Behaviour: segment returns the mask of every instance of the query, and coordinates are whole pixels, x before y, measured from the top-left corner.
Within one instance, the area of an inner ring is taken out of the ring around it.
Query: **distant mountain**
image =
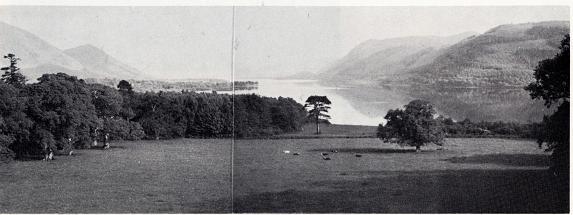
[[[28,80],[34,81],[43,74],[63,72],[81,78],[114,78],[129,79],[145,77],[141,72],[122,63],[118,60],[111,57],[104,52],[90,45],[86,45],[62,51],[35,35],[24,30],[0,21],[0,55],[11,53],[22,59],[19,63],[22,73],[26,76]]]
[[[410,71],[408,82],[445,86],[523,86],[533,80],[533,69],[537,66],[539,61],[552,57],[557,54],[560,42],[569,31],[569,21],[564,21],[503,25],[494,28],[482,34],[460,42],[448,48],[431,63]]]
[[[80,70],[83,66],[77,61],[71,57],[65,54],[59,49],[55,47],[36,36],[19,28],[0,22],[0,55],[5,55],[9,53],[17,54],[15,55],[23,60],[19,61],[19,65],[22,69],[25,74],[27,70],[25,69],[39,67],[60,67],[72,70]]]
[[[539,61],[554,56],[557,52],[561,40],[569,31],[569,21],[553,21],[547,22],[503,25],[494,28],[482,34],[473,36],[467,33],[446,37],[417,37],[399,38],[376,41],[366,41],[355,48],[345,57],[322,73],[323,80],[332,83],[348,83],[358,85],[378,85],[382,84],[407,85],[417,85],[421,84],[451,87],[475,87],[522,86],[531,81],[533,70]]]
[[[337,82],[359,84],[375,83],[381,79],[388,79],[416,67],[430,63],[437,57],[441,49],[458,42],[463,39],[475,34],[473,31],[446,37],[428,36],[395,38],[382,40],[369,40],[360,44],[349,52],[346,56],[339,60],[322,72],[320,76],[326,81],[335,83]]]
[[[88,44],[73,48],[65,50],[64,49],[64,53],[72,57],[79,62],[84,66],[84,70],[89,71],[95,73],[99,76],[107,77],[109,78],[113,77],[126,79],[130,79],[141,78],[141,73],[136,69],[129,66],[110,56],[106,53],[100,49]]]

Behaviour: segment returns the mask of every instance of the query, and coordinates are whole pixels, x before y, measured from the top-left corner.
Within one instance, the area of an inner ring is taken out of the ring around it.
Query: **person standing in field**
[[[103,149],[108,149],[110,148],[109,139],[109,135],[107,132],[104,136],[104,145]]]
[[[48,146],[45,150],[45,155],[44,160],[47,161],[53,160],[53,150],[49,147]]]

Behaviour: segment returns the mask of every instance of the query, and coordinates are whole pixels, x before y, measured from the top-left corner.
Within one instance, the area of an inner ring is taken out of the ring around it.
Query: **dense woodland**
[[[74,148],[87,148],[104,139],[106,133],[110,140],[162,139],[186,137],[205,138],[232,137],[252,137],[296,131],[300,129],[305,118],[306,113],[303,106],[288,98],[272,98],[255,95],[238,95],[234,97],[226,94],[185,92],[150,92],[142,93],[134,92],[128,81],[121,81],[116,89],[100,84],[88,84],[84,80],[62,73],[46,74],[39,78],[37,83],[25,84],[22,79],[10,80],[8,75],[0,83],[0,155],[5,158],[17,157],[22,158],[40,155],[49,150],[61,153],[67,153]]]

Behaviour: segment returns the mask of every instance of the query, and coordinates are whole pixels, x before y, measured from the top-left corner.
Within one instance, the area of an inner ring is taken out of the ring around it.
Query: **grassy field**
[[[56,161],[17,161],[0,165],[0,213],[181,213],[212,212],[217,213],[240,212],[359,212],[387,213],[504,212],[568,212],[568,184],[557,180],[546,170],[549,163],[548,153],[536,148],[536,143],[529,141],[494,139],[447,139],[445,150],[438,150],[434,147],[423,148],[422,153],[415,153],[413,149],[385,144],[374,138],[353,139],[316,139],[236,140],[234,147],[233,187],[231,189],[231,140],[188,139],[115,143],[111,150],[77,150],[75,156],[58,156]],[[322,160],[321,152],[327,152],[332,160]],[[331,153],[330,149],[336,149],[339,153]],[[287,155],[284,150],[292,151]]]
[[[308,123],[303,126],[303,130],[298,132],[278,135],[274,136],[273,138],[283,139],[294,138],[329,138],[352,137],[376,137],[377,126],[351,125],[331,124],[321,123],[320,125],[321,135],[315,135],[316,129],[316,125],[312,123]]]
[[[398,146],[384,144],[379,139],[355,139],[239,140],[235,142],[234,170],[234,212],[329,212],[333,213],[346,212],[389,213],[427,213],[538,212],[568,212],[568,182],[558,181],[546,170],[549,163],[548,153],[538,149],[533,141],[528,141],[497,139],[447,139],[447,144],[444,150],[438,150],[434,147],[425,148],[423,152],[417,153],[411,148],[402,148]],[[323,160],[320,153],[327,152],[332,160]],[[332,153],[330,149],[336,149],[339,153]],[[288,154],[284,153],[285,149],[292,152]],[[295,151],[301,155],[292,155]],[[363,157],[356,157],[357,153]]]
[[[207,140],[181,139],[165,141],[146,141],[114,143],[114,147],[108,150],[76,150],[76,156],[59,156],[53,161],[18,161],[0,165],[0,213],[180,213],[203,212],[222,213],[231,211],[230,154],[232,140]]]

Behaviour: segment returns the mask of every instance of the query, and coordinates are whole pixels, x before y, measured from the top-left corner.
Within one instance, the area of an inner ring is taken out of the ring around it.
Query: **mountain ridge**
[[[463,41],[448,48],[430,64],[415,69],[410,71],[407,80],[414,83],[430,85],[448,86],[495,87],[522,87],[533,80],[533,72],[539,61],[550,58],[557,54],[560,42],[569,31],[569,21],[554,21],[552,22],[526,23],[501,25],[491,29],[469,40]]]
[[[532,23],[506,24],[497,26],[481,34],[471,35],[466,34],[451,40],[455,42],[441,46],[438,42],[432,41],[432,37],[423,37],[422,43],[427,42],[432,44],[419,45],[420,41],[413,41],[407,37],[402,39],[402,43],[393,43],[390,47],[374,46],[372,40],[368,40],[354,48],[344,57],[320,73],[323,82],[336,85],[342,84],[347,85],[371,86],[388,85],[436,85],[442,87],[511,87],[522,86],[531,81],[533,70],[539,61],[551,57],[558,52],[558,47],[563,36],[569,32],[569,21],[547,21]],[[384,41],[399,41],[400,39],[393,38]]]
[[[123,63],[106,53],[102,50],[90,44],[85,44],[69,49],[63,50],[64,53],[72,57],[78,61],[84,66],[86,70],[104,74],[106,78],[107,77],[121,77],[125,79],[132,79],[136,78],[142,74],[138,70]]]
[[[403,70],[409,69],[429,62],[436,56],[436,53],[444,47],[450,45],[470,36],[475,34],[475,32],[466,32],[449,36],[416,36],[392,38],[380,40],[368,40],[358,45],[342,58],[320,73],[321,77],[329,82],[337,82],[340,77],[346,82],[369,82],[375,79],[391,77]],[[357,81],[357,79],[362,79],[361,81]]]
[[[141,72],[112,57],[100,49],[92,45],[88,44],[64,50],[59,49],[41,38],[25,30],[1,21],[0,22],[0,54],[4,55],[10,53],[14,54],[21,59],[19,65],[22,73],[26,76],[28,80],[33,81],[45,73],[52,73],[63,72],[81,78],[113,78],[128,79],[148,77]]]

